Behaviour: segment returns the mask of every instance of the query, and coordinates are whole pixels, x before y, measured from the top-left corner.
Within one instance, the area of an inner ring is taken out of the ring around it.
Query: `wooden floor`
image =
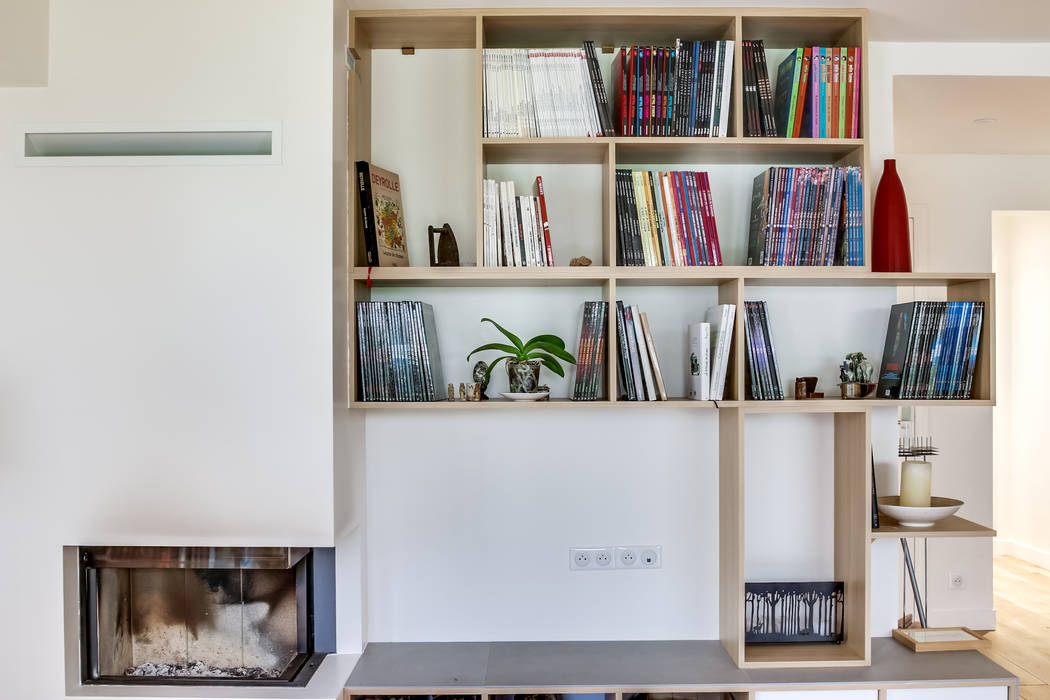
[[[1050,700],[1050,571],[1012,557],[995,558],[994,583],[994,595],[997,618],[997,629],[984,637],[992,642],[990,647],[984,651],[985,655],[1020,678],[1022,700]]]

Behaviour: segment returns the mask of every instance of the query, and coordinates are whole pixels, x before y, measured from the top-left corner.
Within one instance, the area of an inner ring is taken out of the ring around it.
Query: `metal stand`
[[[907,570],[910,578],[916,610],[922,628],[927,628],[927,617],[920,593],[914,566],[909,548],[906,539],[902,537],[900,540],[905,560]]]

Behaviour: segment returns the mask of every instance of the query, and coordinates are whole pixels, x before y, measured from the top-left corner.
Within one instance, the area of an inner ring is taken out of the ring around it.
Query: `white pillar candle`
[[[923,507],[929,507],[931,503],[931,489],[932,463],[925,461],[917,461],[907,460],[902,462],[901,468],[900,499],[900,506]]]

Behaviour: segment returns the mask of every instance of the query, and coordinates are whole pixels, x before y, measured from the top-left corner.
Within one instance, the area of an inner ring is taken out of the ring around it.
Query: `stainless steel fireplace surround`
[[[83,546],[66,548],[67,606],[73,597],[76,609],[67,613],[67,654],[75,646],[79,684],[117,685],[305,685],[326,653],[335,652],[334,615],[334,549],[328,548],[246,547],[157,547]],[[70,631],[76,631],[76,645],[69,644]]]

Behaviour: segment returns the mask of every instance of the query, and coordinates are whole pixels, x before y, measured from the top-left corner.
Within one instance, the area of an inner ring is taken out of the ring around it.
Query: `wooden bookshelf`
[[[527,295],[535,287],[594,287],[596,297],[615,304],[620,287],[714,287],[719,302],[738,305],[724,401],[704,402],[678,398],[665,402],[616,401],[616,329],[611,322],[607,339],[607,399],[582,403],[565,399],[528,403],[506,402],[364,403],[356,400],[356,346],[351,341],[346,349],[347,387],[353,409],[384,412],[483,411],[616,411],[718,410],[720,641],[734,663],[743,668],[866,666],[871,663],[870,610],[870,546],[875,538],[901,535],[889,522],[879,531],[871,532],[871,408],[903,406],[992,406],[995,400],[994,275],[986,273],[944,272],[878,273],[870,271],[873,186],[870,174],[867,11],[862,9],[637,8],[396,10],[351,12],[349,30],[354,66],[349,83],[348,162],[371,159],[372,50],[381,49],[466,49],[475,52],[473,101],[463,105],[462,118],[471,124],[476,137],[463,165],[446,166],[472,169],[475,190],[463,194],[474,202],[474,231],[459,231],[459,245],[483,261],[482,184],[489,167],[511,164],[600,166],[601,196],[591,205],[600,209],[597,254],[591,267],[512,268],[496,267],[426,268],[368,268],[365,264],[356,189],[348,192],[348,329],[355,329],[354,302],[371,299],[373,289],[410,287],[515,288]],[[830,394],[824,400],[746,401],[743,304],[752,288],[797,286],[834,290],[853,287],[942,288],[947,299],[983,301],[986,307],[972,401],[840,400]],[[758,169],[774,165],[856,165],[864,167],[864,267],[624,267],[616,265],[615,168],[656,164],[754,165]],[[575,46],[592,39],[599,51],[626,44],[667,44],[677,37],[736,41],[728,138],[635,137],[585,138],[485,138],[482,134],[482,53],[484,48]],[[814,412],[834,415],[834,577],[846,583],[846,641],[838,645],[745,645],[744,623],[745,426],[749,415]],[[807,45],[862,47],[860,139],[743,138],[741,41],[762,38],[768,50]],[[988,536],[988,529],[955,517],[929,536]]]

